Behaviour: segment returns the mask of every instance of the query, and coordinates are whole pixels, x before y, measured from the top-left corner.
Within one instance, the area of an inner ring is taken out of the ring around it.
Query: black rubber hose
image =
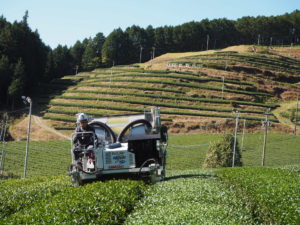
[[[142,165],[140,167],[138,174],[140,177],[141,171],[142,169],[147,162],[154,161],[152,162],[157,163],[157,160],[153,158],[150,158],[148,159],[142,163]]]

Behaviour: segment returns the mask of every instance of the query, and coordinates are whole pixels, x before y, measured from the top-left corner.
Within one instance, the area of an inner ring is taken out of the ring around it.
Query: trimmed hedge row
[[[129,108],[123,107],[107,106],[82,103],[81,104],[75,103],[66,103],[54,102],[50,102],[49,105],[57,106],[74,107],[78,107],[93,108],[98,109],[96,108],[103,109],[120,110],[124,111],[123,110],[135,112],[144,112],[144,109]],[[211,117],[228,118],[236,118],[232,115],[216,114],[209,114],[192,112],[180,111],[171,111],[161,110],[161,114],[178,115],[197,116]],[[242,119],[255,120],[261,121],[262,119],[263,118],[244,116],[239,117]],[[270,121],[275,122],[279,122],[278,120],[274,119],[270,119]]]
[[[149,94],[140,93],[132,92],[123,92],[103,91],[96,91],[74,90],[70,90],[65,93],[87,93],[100,94],[119,95],[123,96],[124,95],[142,97],[148,97],[155,98],[168,99],[181,100],[199,102],[215,103],[224,104],[231,104],[231,103],[243,105],[257,106],[271,108],[275,108],[279,106],[280,105],[271,104],[267,104],[251,102],[241,101],[228,100],[218,99],[201,98],[195,97],[182,97],[165,95]]]
[[[211,55],[202,56],[194,59],[200,60],[198,59],[205,60],[218,60],[231,61],[247,63],[260,66],[264,66],[264,67],[276,69],[285,71],[287,70],[293,72],[299,72],[300,70],[299,71],[300,68],[294,67],[294,64],[289,64],[285,62],[283,62],[279,60],[268,58],[264,58],[255,56],[251,56],[232,54],[226,55],[226,59],[224,55],[213,54]],[[181,62],[176,62],[179,63],[183,63]],[[184,62],[187,63],[189,62]]]
[[[212,78],[214,77],[208,78],[200,78],[189,76],[172,75],[164,74],[122,74],[120,75],[113,75],[112,78],[113,79],[117,77],[139,77],[137,78],[148,77],[171,78],[189,80],[187,81],[204,82],[211,82],[209,81],[221,82],[222,84],[223,80],[220,78]],[[251,83],[234,80],[227,79],[224,81],[226,81],[225,83],[235,84],[244,85],[248,85],[252,86],[252,84]],[[100,81],[104,78],[97,78],[91,77],[85,80],[90,80],[96,81],[100,80]]]
[[[296,68],[289,68],[291,67],[285,68],[288,66],[283,66],[266,63],[253,61],[248,60],[238,59],[230,58],[229,60],[234,62],[238,62],[247,63],[252,65],[266,67],[266,68],[275,69],[283,71],[289,71],[295,73],[295,72],[299,72],[300,70]],[[227,59],[217,58],[209,58],[204,60],[223,60],[225,61]]]
[[[72,115],[72,117],[66,116],[47,115],[42,118],[47,119],[68,122],[73,122],[75,121],[75,117],[74,116],[79,112],[75,110],[57,109],[48,109],[47,112],[50,113],[57,114]],[[115,114],[111,114],[97,113],[86,111],[86,112],[91,118],[95,117],[99,117],[114,116],[114,115],[116,116],[124,114],[129,114],[127,113]],[[171,122],[174,121],[170,118],[161,118],[161,121],[166,121]],[[142,113],[143,112],[141,111],[145,109],[138,109],[134,112],[138,113]],[[62,127],[63,128],[66,126],[57,126],[58,128]]]
[[[108,78],[102,78],[104,79],[100,79],[97,81],[106,82],[124,82],[143,83],[152,83],[168,85],[173,86],[183,87],[196,88],[210,90],[218,91],[222,91],[222,88],[219,88],[205,85],[195,84],[189,84],[185,83],[173,82],[162,80],[152,80],[130,79],[115,79],[111,80]],[[267,93],[257,92],[244,91],[240,90],[236,90],[225,88],[224,87],[224,92],[228,92],[232,93],[249,95],[268,96],[270,97],[274,95],[272,95]],[[83,86],[92,85],[91,83],[87,82],[83,82],[78,86]]]
[[[241,198],[252,207],[253,213],[257,218],[256,219],[262,224],[299,224],[300,220],[299,205],[300,207],[300,184],[299,173],[293,172],[286,170],[266,168],[238,168],[234,169],[219,170],[218,174],[225,183],[237,190]]]
[[[133,209],[135,205],[142,196],[147,187],[140,181],[124,180],[113,180],[106,182],[97,182],[76,188],[68,187],[64,187],[61,192],[48,199],[44,199],[28,206],[31,206],[25,210],[18,211],[11,216],[6,218],[2,221],[5,224],[86,224],[121,224],[125,220],[127,216]],[[36,196],[33,190],[46,194],[43,189],[39,190],[40,185],[34,183],[30,194],[28,193],[22,194],[27,196],[31,199],[35,199]],[[17,203],[14,198],[15,196],[12,191],[9,197],[9,201],[14,203],[17,207]],[[53,183],[57,180],[53,179],[52,186],[57,186]]]
[[[91,100],[104,101],[119,102],[132,104],[145,105],[150,105],[150,106],[154,105],[162,107],[174,108],[183,109],[188,109],[204,111],[227,112],[232,112],[232,109],[220,108],[216,108],[202,107],[185,105],[177,104],[172,104],[157,102],[147,102],[135,100],[123,99],[118,99],[103,97],[98,97],[78,96],[57,96],[56,99],[64,99],[85,100]],[[263,114],[265,112],[263,111],[249,110],[245,110],[241,109],[240,112],[243,113]]]
[[[66,126],[55,126],[53,127],[57,130],[74,130],[74,127]]]
[[[43,199],[47,199],[63,191],[67,188],[68,180],[63,177],[57,177],[54,181],[53,177],[40,177],[36,178],[32,178],[23,180],[8,180],[0,184],[1,195],[0,196],[0,219],[3,222],[4,219],[17,212],[29,208],[34,204]]]
[[[111,84],[107,85],[101,84],[80,84],[76,86],[79,87],[83,87],[87,86],[88,87],[108,87],[115,88],[132,89],[142,90],[145,91],[145,90],[152,91],[156,91],[167,92],[183,94],[186,93],[183,91],[170,89],[164,88],[154,88],[148,87],[130,86],[119,85]]]
[[[238,198],[233,190],[229,188],[217,179],[213,173],[207,170],[189,170],[172,172],[165,182],[159,183],[150,188],[145,192],[145,196],[137,205],[133,212],[126,219],[125,224],[130,225],[134,224],[138,225],[153,224],[170,224],[174,225],[178,224],[221,224],[225,225],[240,224],[255,224],[252,218],[251,208]]]
[[[204,56],[205,57],[211,58],[212,57],[220,57],[218,56],[229,58],[227,57],[241,59],[246,59],[242,62],[246,61],[247,62],[252,62],[257,63],[255,62],[261,63],[265,65],[272,65],[284,67],[288,67],[294,69],[300,69],[297,65],[300,66],[300,62],[291,58],[286,57],[282,57],[278,59],[276,58],[267,57],[254,55],[233,54],[222,54],[216,53],[218,54],[203,55],[199,55],[199,57],[195,58],[194,56],[194,59],[198,59]],[[295,66],[296,64],[296,68]]]

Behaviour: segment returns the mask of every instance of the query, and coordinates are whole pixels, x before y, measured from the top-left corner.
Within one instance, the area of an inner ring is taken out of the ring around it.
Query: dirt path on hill
[[[32,115],[30,140],[34,141],[49,140],[70,140],[70,137],[61,133],[48,125],[41,117],[34,115]],[[14,140],[17,141],[26,140],[27,136],[28,120],[28,116],[27,116],[20,119],[10,126],[9,132]]]
[[[49,127],[46,123],[43,122],[42,118],[34,115],[32,115],[32,118],[35,123],[42,128],[65,139],[69,139],[71,138],[59,132],[53,128]]]
[[[291,108],[293,108],[297,106],[297,101],[291,101],[293,102],[289,102],[280,104],[280,107],[279,107],[273,111],[273,113],[280,122],[281,123],[288,126],[293,129],[294,129],[295,125],[287,118],[284,117],[279,114],[283,112],[284,112]],[[299,128],[299,126],[296,127]]]

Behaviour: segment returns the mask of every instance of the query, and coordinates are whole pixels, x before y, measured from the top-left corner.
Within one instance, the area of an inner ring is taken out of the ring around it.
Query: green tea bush
[[[44,198],[27,208],[20,209],[14,214],[3,219],[4,224],[120,224],[124,221],[128,214],[133,208],[137,201],[141,198],[146,187],[140,181],[124,180],[112,180],[104,183],[98,182],[86,185],[78,188],[70,187],[65,188],[59,193],[49,198]],[[30,193],[25,193],[25,195],[31,198],[35,198],[34,192]],[[9,201],[14,202],[13,197]],[[54,188],[55,184],[51,184]]]
[[[233,169],[228,169],[219,171],[218,174],[225,183],[236,189],[240,196],[246,203],[252,207],[253,215],[256,215],[262,222],[262,224],[299,224],[300,220],[300,184],[299,173],[287,170],[267,168],[235,168]]]
[[[30,207],[37,202],[43,199],[48,199],[59,193],[63,191],[67,188],[67,185],[70,181],[64,176],[59,177],[55,177],[55,179],[52,177],[42,177],[32,178],[21,180],[17,180],[11,179],[4,182],[0,184],[1,195],[0,196],[0,221],[7,217],[19,211]]]
[[[220,140],[211,143],[208,149],[207,155],[205,161],[203,165],[203,167],[208,168],[229,167],[231,167],[233,162],[234,135],[233,137],[233,135],[229,133],[224,133]],[[242,166],[242,162],[241,158],[242,158],[239,146],[237,140],[236,144],[234,165],[237,166]]]
[[[233,189],[227,187],[209,171],[204,169],[200,170],[172,171],[168,176],[165,182],[158,183],[147,190],[144,197],[137,205],[133,212],[126,219],[125,224],[175,224],[255,224],[252,218],[250,208],[237,198]]]

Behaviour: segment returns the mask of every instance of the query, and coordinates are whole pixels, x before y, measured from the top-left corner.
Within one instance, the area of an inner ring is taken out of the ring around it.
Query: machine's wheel
[[[164,154],[163,161],[162,166],[163,164],[163,169],[161,173],[161,179],[162,181],[165,180],[166,172],[166,151]]]
[[[74,187],[78,187],[82,185],[83,185],[83,181],[81,180],[80,175],[79,169],[75,165],[71,164],[69,168],[69,171],[71,176],[72,182],[72,186]]]
[[[82,185],[83,184],[81,178],[80,180],[80,175],[78,171],[76,174],[75,172],[72,176],[72,183],[73,187],[78,187]]]
[[[151,124],[148,120],[143,119],[140,119],[133,121],[126,125],[120,133],[118,137],[117,138],[117,142],[123,143],[123,139],[125,134],[130,127],[134,127],[133,126],[138,124],[142,124],[146,125],[149,129],[152,129],[152,125]]]

